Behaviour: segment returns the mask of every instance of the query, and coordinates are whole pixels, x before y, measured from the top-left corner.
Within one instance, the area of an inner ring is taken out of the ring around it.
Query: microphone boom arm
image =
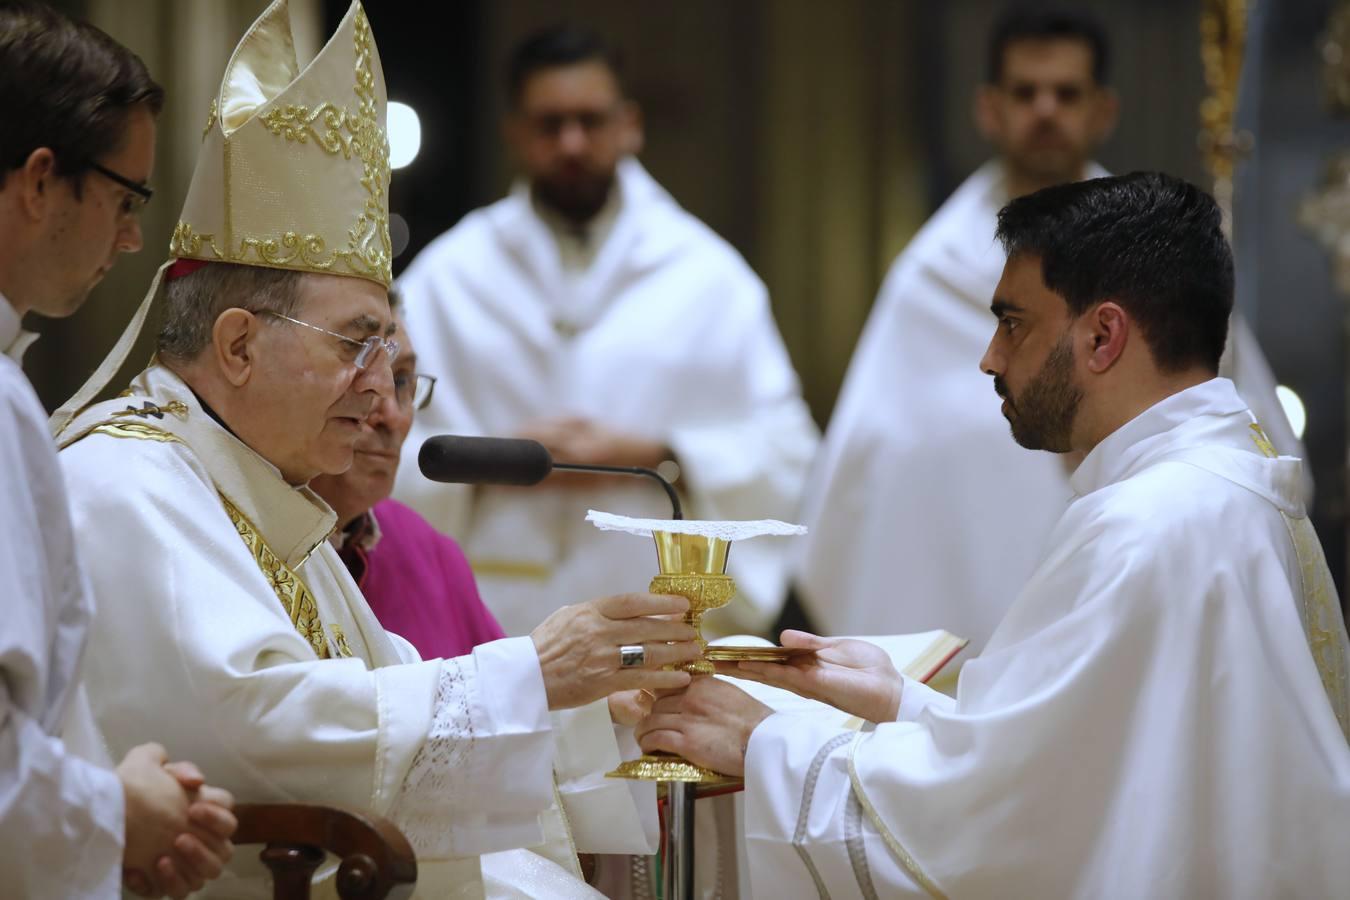
[[[683,520],[683,514],[678,494],[673,485],[669,482],[655,470],[643,467],[628,467],[606,466],[554,462],[552,468],[556,470],[581,471],[596,473],[615,473],[649,477],[657,481],[666,493],[672,505],[672,519],[677,520]]]

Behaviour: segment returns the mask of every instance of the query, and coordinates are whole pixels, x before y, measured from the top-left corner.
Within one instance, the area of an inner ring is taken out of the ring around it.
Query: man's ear
[[[242,387],[250,379],[255,361],[252,356],[260,326],[257,316],[245,309],[232,308],[223,312],[216,320],[212,329],[211,351],[225,380],[235,387]]]
[[[1131,322],[1125,310],[1113,301],[1105,301],[1088,311],[1083,318],[1087,331],[1087,348],[1086,359],[1088,370],[1095,374],[1103,374],[1113,367],[1123,354],[1130,336]]]
[[[998,111],[998,104],[1001,98],[997,86],[989,84],[981,84],[975,95],[973,107],[973,119],[977,129],[985,140],[997,144],[1002,132]]]
[[[623,150],[626,155],[637,156],[642,150],[645,143],[645,135],[641,108],[636,102],[629,100],[624,100],[620,109],[621,122],[623,129]]]
[[[506,112],[500,123],[500,134],[502,142],[511,158],[513,163],[519,164],[522,156],[521,148],[523,147],[525,138],[525,131],[528,126],[523,117],[514,108]]]
[[[13,181],[19,193],[20,206],[29,221],[41,221],[47,214],[51,206],[57,178],[54,152],[49,148],[41,147],[32,151],[19,169],[10,172],[6,182]]]
[[[1094,120],[1095,142],[1099,145],[1104,142],[1114,131],[1118,122],[1120,105],[1119,95],[1111,87],[1103,87],[1098,90]]]

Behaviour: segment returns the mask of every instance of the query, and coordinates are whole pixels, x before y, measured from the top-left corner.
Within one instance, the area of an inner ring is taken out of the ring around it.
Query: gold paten
[[[804,656],[812,655],[815,651],[809,648],[793,648],[777,646],[741,646],[719,645],[707,647],[704,655],[707,660],[714,662],[739,662],[743,661],[775,663],[783,663]]]
[[[679,595],[688,598],[690,606],[684,617],[685,622],[695,629],[697,642],[703,648],[704,658],[673,667],[688,672],[696,678],[713,675],[714,666],[706,657],[709,649],[701,634],[701,618],[708,611],[724,606],[730,602],[736,591],[734,580],[725,574],[731,541],[705,536],[656,531],[653,535],[658,553],[659,574],[652,579],[649,588],[650,593]],[[713,784],[736,784],[741,780],[698,766],[672,754],[652,753],[623,763],[606,776],[635,780]]]

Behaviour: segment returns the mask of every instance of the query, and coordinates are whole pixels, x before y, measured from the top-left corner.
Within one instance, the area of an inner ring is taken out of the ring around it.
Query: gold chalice
[[[659,574],[652,579],[649,589],[651,593],[684,596],[691,602],[683,619],[695,629],[699,643],[706,653],[707,645],[701,634],[701,618],[707,611],[727,605],[735,594],[735,581],[725,573],[731,541],[700,535],[652,531],[658,554]],[[693,764],[673,754],[651,753],[623,763],[606,777],[654,781],[706,784],[733,784],[741,780]],[[707,677],[714,673],[714,663],[702,658],[677,667],[695,677]]]

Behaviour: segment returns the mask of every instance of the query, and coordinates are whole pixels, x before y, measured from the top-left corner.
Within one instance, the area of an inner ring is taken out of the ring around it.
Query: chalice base
[[[727,785],[739,783],[742,779],[725,775],[689,762],[675,755],[655,753],[643,755],[637,759],[625,761],[613,771],[607,773],[606,777],[632,780],[693,783],[711,785]]]

